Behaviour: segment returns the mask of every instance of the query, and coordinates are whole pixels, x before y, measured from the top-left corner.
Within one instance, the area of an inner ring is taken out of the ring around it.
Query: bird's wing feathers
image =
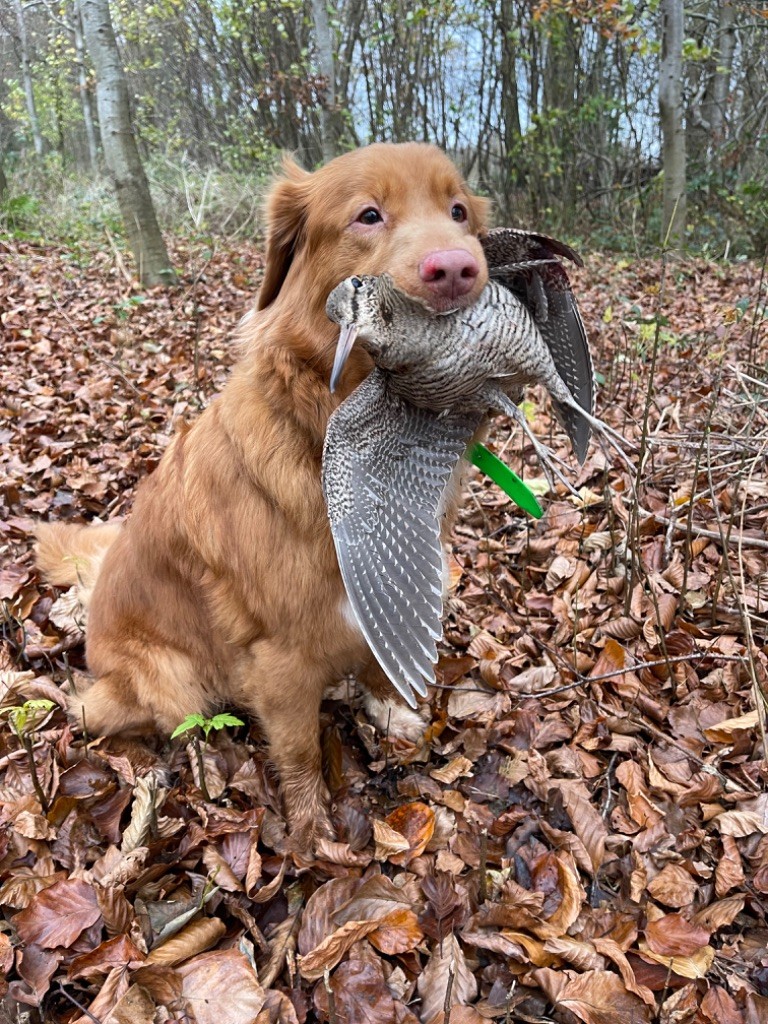
[[[565,270],[558,257],[565,257],[580,266],[584,264],[578,254],[565,244],[546,236],[512,228],[502,228],[491,231],[481,239],[488,264],[490,275],[515,293],[530,309],[541,335],[551,352],[556,368],[579,406],[592,416],[594,412],[595,383],[592,359],[584,325]],[[555,401],[556,412],[568,433],[579,461],[584,463],[591,431],[589,423],[574,410]]]
[[[416,706],[413,691],[425,696],[427,682],[434,682],[434,663],[437,658],[436,641],[441,635],[443,565],[439,529],[441,504],[450,476],[479,422],[480,415],[443,416],[412,406],[391,392],[383,372],[376,369],[334,413],[328,424],[323,459],[323,486],[339,565],[349,600],[361,631],[387,676],[411,706]]]

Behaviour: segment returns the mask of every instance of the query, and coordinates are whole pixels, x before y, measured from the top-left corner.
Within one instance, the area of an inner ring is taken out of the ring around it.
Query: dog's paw
[[[300,857],[301,861],[312,860],[322,840],[334,842],[337,837],[329,815],[323,809],[314,819],[295,822],[291,828],[288,840],[288,848]]]
[[[364,708],[369,719],[383,736],[387,734],[390,739],[402,739],[414,744],[420,741],[426,729],[426,722],[418,712],[393,699],[382,699],[367,692],[364,696]]]

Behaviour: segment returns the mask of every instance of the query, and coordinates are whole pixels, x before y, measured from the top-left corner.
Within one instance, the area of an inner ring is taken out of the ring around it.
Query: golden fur
[[[435,148],[421,144],[380,144],[346,154],[311,175],[288,160],[268,199],[266,270],[256,309],[242,324],[247,351],[221,394],[189,429],[175,435],[155,472],[138,489],[133,512],[124,526],[87,527],[41,526],[38,538],[38,564],[57,585],[80,582],[91,594],[86,655],[94,686],[70,702],[72,713],[93,735],[156,728],[167,735],[186,715],[233,703],[259,718],[280,776],[287,818],[296,841],[303,846],[331,832],[327,791],[322,779],[317,717],[324,686],[352,670],[376,699],[394,699],[394,693],[347,614],[320,482],[322,447],[328,416],[369,370],[367,355],[353,351],[338,395],[330,395],[328,382],[338,328],[325,318],[325,301],[332,288],[347,275],[390,273],[399,286],[441,308],[458,304],[436,294],[419,272],[427,253],[466,249],[480,269],[462,304],[475,300],[488,276],[478,236],[484,229],[485,202],[470,195],[451,161]],[[384,219],[371,226],[360,213],[373,205]],[[456,220],[456,202],[466,209],[466,221]]]

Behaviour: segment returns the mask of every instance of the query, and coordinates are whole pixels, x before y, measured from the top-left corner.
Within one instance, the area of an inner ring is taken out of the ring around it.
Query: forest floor
[[[760,266],[592,257],[575,282],[601,382],[597,411],[635,444],[632,470],[596,445],[575,477],[580,499],[549,493],[541,521],[530,520],[487,479],[473,475],[455,534],[452,584],[430,724],[419,746],[389,743],[368,726],[352,681],[341,682],[323,706],[323,744],[339,836],[308,863],[289,853],[276,789],[256,723],[212,732],[207,742],[85,740],[65,719],[62,693],[84,673],[82,636],[67,599],[38,580],[30,552],[37,520],[79,520],[128,514],[135,486],[156,464],[177,422],[193,417],[221,385],[237,352],[232,330],[256,293],[262,260],[256,248],[177,247],[174,263],[187,269],[177,290],[144,292],[132,284],[117,254],[0,244],[0,704],[5,710],[0,742],[0,1021],[238,1024],[319,1021],[335,1024],[478,1024],[487,1020],[600,1024],[765,1024],[768,1018],[768,799],[764,702],[768,677],[768,323]],[[501,419],[492,433],[494,449],[526,479],[542,477],[530,451]],[[526,405],[533,427],[576,467],[546,402]]]

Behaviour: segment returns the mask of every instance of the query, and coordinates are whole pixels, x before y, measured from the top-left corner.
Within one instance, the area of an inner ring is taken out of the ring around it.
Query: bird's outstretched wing
[[[426,695],[426,683],[435,681],[436,643],[441,634],[443,564],[440,537],[441,504],[450,476],[481,419],[481,415],[440,415],[411,405],[391,392],[384,374],[376,369],[330,417],[323,455],[323,487],[341,573],[352,609],[369,646],[390,680],[411,706],[416,707],[414,692]]]
[[[509,288],[527,305],[544,340],[551,352],[556,368],[579,406],[591,416],[594,412],[595,380],[591,354],[583,322],[560,257],[564,257],[582,267],[583,263],[579,254],[565,244],[546,236],[512,228],[499,228],[491,231],[481,239],[491,277]],[[574,410],[558,402],[554,402],[555,409],[571,440],[578,459],[582,464],[586,457],[591,431],[589,423]]]

